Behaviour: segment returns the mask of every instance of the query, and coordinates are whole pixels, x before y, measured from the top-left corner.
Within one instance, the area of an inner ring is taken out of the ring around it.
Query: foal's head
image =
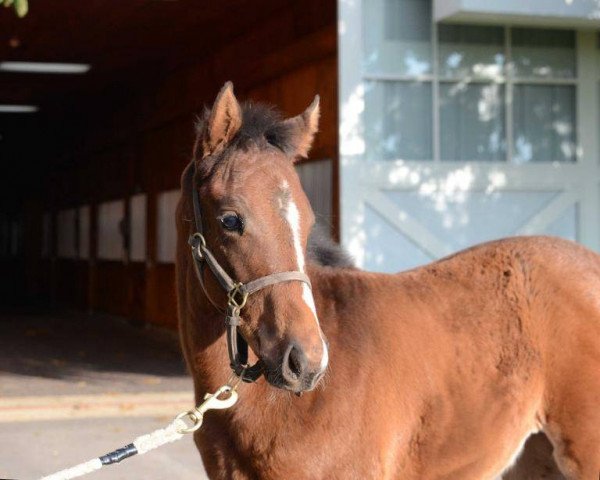
[[[195,149],[196,172],[195,188],[199,189],[206,241],[220,263],[234,279],[244,283],[272,273],[296,270],[305,272],[307,239],[315,217],[293,166],[295,160],[307,155],[318,126],[319,111],[318,96],[303,114],[283,121],[278,113],[263,106],[249,104],[241,106],[234,95],[232,85],[228,82],[220,92],[211,111],[206,111],[199,128]],[[328,365],[328,348],[319,324],[312,293],[308,285],[295,281],[268,287],[250,296],[242,314],[241,331],[253,350],[266,366],[266,377],[273,385],[298,392],[313,389]]]

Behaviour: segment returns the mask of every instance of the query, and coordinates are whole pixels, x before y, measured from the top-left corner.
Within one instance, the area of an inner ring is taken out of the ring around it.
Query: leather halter
[[[295,281],[304,282],[311,288],[310,278],[302,271],[290,271],[273,273],[244,283],[234,281],[221,266],[208,248],[203,233],[203,229],[199,193],[194,185],[195,171],[195,163],[193,159],[186,170],[186,179],[192,195],[194,212],[195,232],[188,238],[188,243],[191,247],[194,267],[202,289],[209,302],[220,312],[225,315],[226,334],[230,366],[235,374],[245,382],[254,382],[263,374],[264,366],[261,359],[254,366],[248,366],[248,343],[238,331],[238,327],[241,321],[240,314],[241,309],[245,306],[248,296],[270,286],[285,282]],[[220,285],[227,294],[228,298],[226,310],[219,306],[209,295],[204,280],[204,268],[206,264]]]

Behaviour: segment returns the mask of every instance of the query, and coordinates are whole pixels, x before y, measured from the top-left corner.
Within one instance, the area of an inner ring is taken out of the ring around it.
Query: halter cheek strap
[[[222,267],[208,248],[203,233],[199,194],[194,185],[195,167],[193,159],[186,171],[186,178],[193,200],[195,231],[189,238],[188,242],[191,248],[194,268],[204,294],[212,305],[220,312],[225,315],[226,335],[230,365],[234,373],[246,382],[254,382],[263,374],[264,366],[260,359],[254,366],[247,366],[248,356],[248,343],[239,332],[238,327],[241,320],[240,313],[249,296],[267,287],[281,283],[296,281],[305,283],[311,288],[310,280],[304,272],[296,271],[277,272],[256,279],[244,284],[233,280],[227,272]],[[203,275],[206,264],[222,288],[227,293],[228,301],[225,309],[212,299],[206,287]]]

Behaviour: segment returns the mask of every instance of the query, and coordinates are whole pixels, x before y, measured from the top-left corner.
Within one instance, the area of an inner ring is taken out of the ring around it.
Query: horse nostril
[[[301,378],[307,367],[307,358],[302,350],[294,345],[290,345],[285,354],[283,364],[282,372],[285,379],[289,381],[294,382]]]
[[[288,365],[292,373],[298,377],[302,374],[302,366],[300,362],[298,351],[297,349],[293,348],[288,358]]]

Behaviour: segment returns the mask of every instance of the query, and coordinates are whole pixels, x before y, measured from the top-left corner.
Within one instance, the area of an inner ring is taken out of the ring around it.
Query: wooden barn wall
[[[203,105],[211,103],[224,80],[233,80],[238,98],[265,101],[279,106],[286,115],[296,115],[307,107],[317,92],[321,95],[321,129],[311,154],[312,159],[331,158],[337,173],[337,59],[335,2],[309,0],[265,20],[253,30],[218,48],[192,66],[181,69],[158,81],[149,82],[132,94],[126,102],[100,102],[95,107],[95,120],[83,129],[77,151],[67,151],[61,167],[49,180],[47,184],[52,212],[89,203],[91,209],[90,260],[56,259],[56,246],[50,259],[40,260],[31,289],[41,294],[50,294],[54,300],[87,309],[108,312],[132,319],[170,327],[176,327],[174,264],[156,261],[156,197],[162,191],[178,188],[180,175],[189,158],[193,140],[193,121]],[[95,258],[97,204],[116,199],[126,199],[137,193],[146,193],[146,262],[104,261]],[[338,205],[334,199],[334,235],[336,234]],[[333,197],[337,199],[338,180],[334,180]]]

